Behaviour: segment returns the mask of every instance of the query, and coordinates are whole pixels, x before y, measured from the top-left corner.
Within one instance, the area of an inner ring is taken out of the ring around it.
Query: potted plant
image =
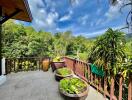
[[[79,78],[72,77],[68,77],[63,79],[62,79],[59,84],[59,90],[62,95],[63,95],[66,100],[85,100],[88,94],[88,86],[86,82]]]
[[[52,71],[54,72],[56,69],[61,68],[65,66],[65,64],[61,57],[56,57],[56,59],[55,57],[51,63]]]
[[[42,61],[42,67],[43,71],[48,71],[48,70],[50,66],[50,58],[44,58]]]
[[[56,70],[55,74],[55,78],[58,82],[59,81],[62,79],[67,77],[71,77],[73,75],[73,71],[71,69],[64,67],[66,68],[60,68]]]

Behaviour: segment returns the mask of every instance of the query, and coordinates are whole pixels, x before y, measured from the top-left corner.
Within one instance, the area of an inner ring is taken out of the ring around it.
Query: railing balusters
[[[90,65],[88,65],[89,75],[89,82],[91,82],[91,72]]]
[[[12,72],[26,71],[41,70],[41,67],[42,63],[41,65],[42,61],[41,62],[42,58],[28,57],[22,57],[20,58],[7,58],[5,63],[6,65],[5,66],[6,70],[6,74],[8,74]],[[23,66],[27,65],[26,66],[26,67]]]

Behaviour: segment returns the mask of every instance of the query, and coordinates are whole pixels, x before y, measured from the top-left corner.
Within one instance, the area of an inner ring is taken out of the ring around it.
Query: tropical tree
[[[112,82],[111,89],[114,89],[114,76],[117,72],[120,66],[118,66],[118,63],[120,63],[124,61],[125,54],[124,53],[125,37],[124,33],[117,30],[112,30],[110,27],[105,33],[96,40],[95,45],[92,49],[91,55],[90,56],[90,60],[92,60],[96,65],[100,66],[104,66],[105,71],[106,69],[106,74],[109,73],[110,73],[111,79],[111,84]],[[112,97],[113,93],[111,90],[111,95]]]
[[[72,37],[72,33],[69,31],[64,32],[56,33],[54,36],[53,49],[54,47],[54,55],[57,56],[65,56],[66,55],[67,47],[68,46],[70,42]]]
[[[124,50],[125,42],[125,37],[124,33],[117,30],[115,30],[115,31],[110,28],[105,32],[105,34],[99,37],[96,41],[94,46],[91,51],[92,51],[90,55],[90,58],[92,61],[100,66],[102,66],[103,65],[105,69],[107,69],[112,70],[110,71],[114,74],[116,74],[117,70],[117,67],[119,66],[116,66],[118,63],[123,61],[125,56]]]

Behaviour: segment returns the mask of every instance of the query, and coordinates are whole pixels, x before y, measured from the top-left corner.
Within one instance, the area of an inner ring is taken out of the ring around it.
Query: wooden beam
[[[2,24],[8,20],[9,19],[21,12],[21,10],[19,9],[17,9],[9,15],[5,16],[2,17],[0,21],[0,24]]]

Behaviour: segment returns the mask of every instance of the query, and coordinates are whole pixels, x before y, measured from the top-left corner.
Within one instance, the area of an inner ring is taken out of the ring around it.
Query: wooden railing
[[[64,59],[66,66],[73,70],[75,74],[86,81],[98,91],[103,94],[105,98],[107,97],[111,100],[132,100],[132,76],[129,77],[128,82],[128,86],[126,83],[124,86],[124,80],[122,76],[120,75],[116,75],[116,77],[114,77],[114,79],[110,77],[104,76],[105,77],[100,77],[95,74],[92,73],[89,65],[91,64],[85,62],[74,59],[67,57],[62,58]],[[104,75],[107,75],[107,72],[105,72],[106,74]]]
[[[42,60],[46,58],[29,57],[23,57],[21,58],[10,58],[6,59],[5,63],[6,61],[5,65],[6,69],[6,74],[8,74],[12,72],[28,71],[39,70],[41,70],[42,66]]]

